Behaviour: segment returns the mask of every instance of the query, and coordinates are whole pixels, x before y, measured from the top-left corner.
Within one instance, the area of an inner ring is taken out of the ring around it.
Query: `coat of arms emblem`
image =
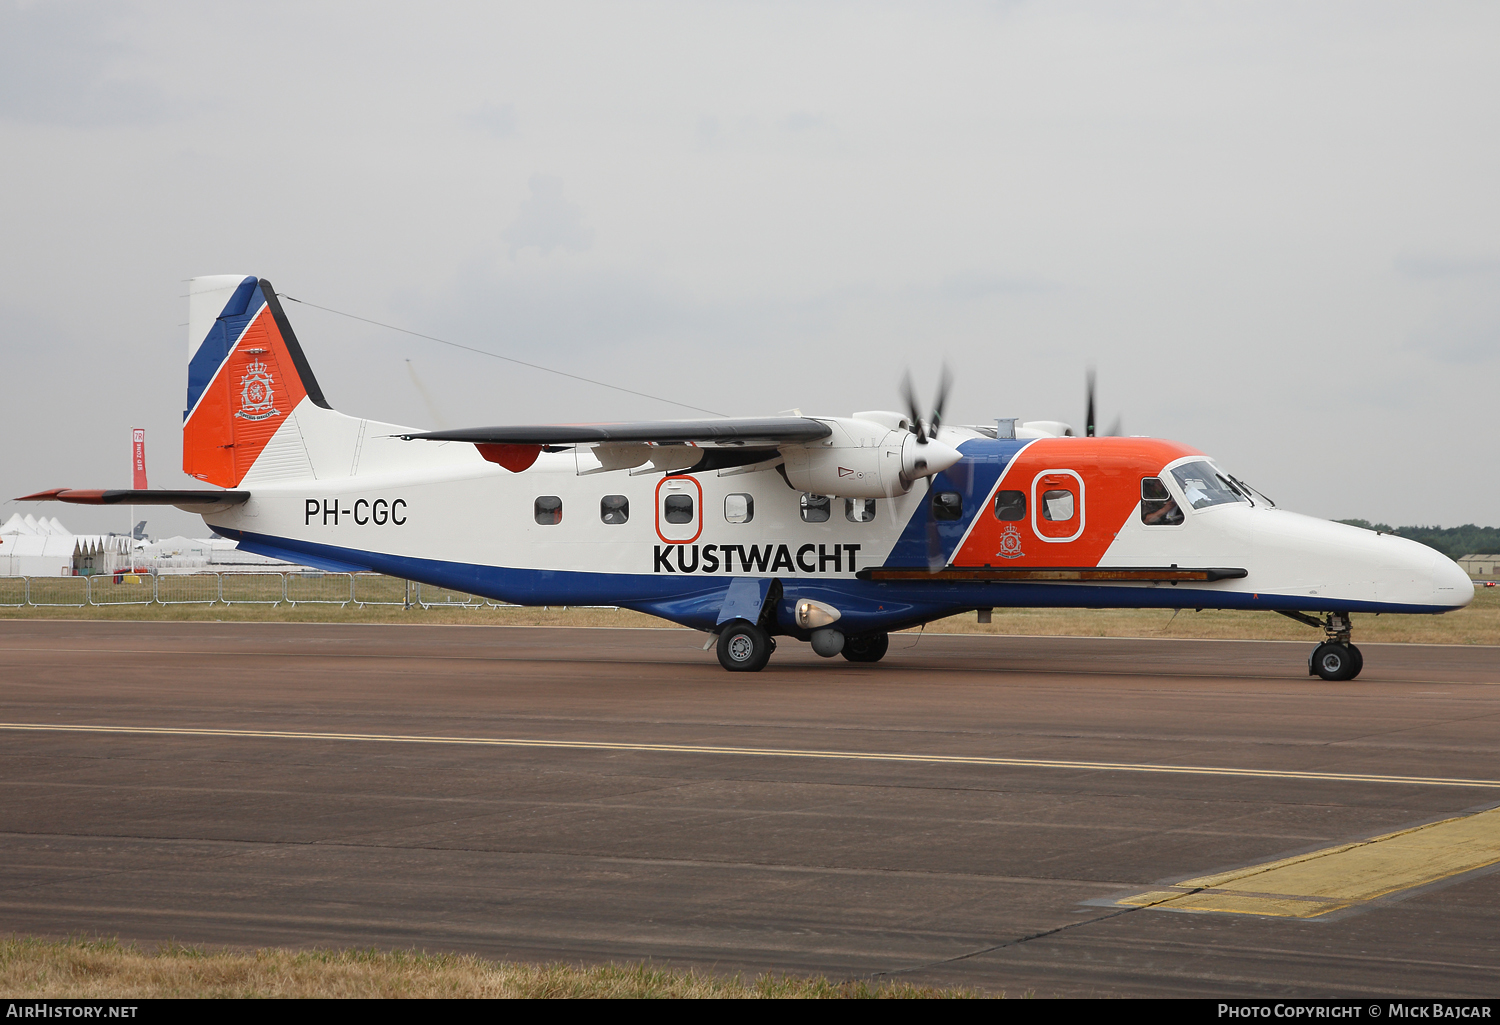
[[[1024,554],[1021,547],[1022,538],[1014,524],[1008,524],[1000,540],[999,550],[996,554],[1001,557],[1011,559],[1020,557]]]
[[[274,399],[273,378],[266,364],[256,358],[246,366],[246,373],[242,380],[241,398],[242,402],[241,410],[233,414],[237,417],[252,421],[261,421],[279,413],[274,407]]]

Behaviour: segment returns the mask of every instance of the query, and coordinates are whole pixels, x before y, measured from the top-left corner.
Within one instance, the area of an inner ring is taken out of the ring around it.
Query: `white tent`
[[[0,576],[54,576],[81,573],[110,573],[128,567],[131,562],[130,538],[113,535],[74,535],[56,518],[25,516],[16,513],[0,527]]]

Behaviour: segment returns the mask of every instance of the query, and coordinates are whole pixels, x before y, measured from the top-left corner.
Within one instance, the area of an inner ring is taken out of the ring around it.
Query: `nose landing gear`
[[[1325,680],[1332,681],[1342,681],[1351,680],[1357,676],[1362,668],[1363,660],[1358,648],[1354,645],[1335,642],[1324,642],[1314,649],[1309,661],[1309,675],[1316,675]]]
[[[1351,642],[1352,624],[1347,613],[1332,612],[1322,621],[1303,613],[1280,611],[1284,615],[1324,631],[1326,640],[1315,647],[1309,658],[1309,674],[1328,681],[1347,681],[1357,677],[1364,666],[1361,651]]]

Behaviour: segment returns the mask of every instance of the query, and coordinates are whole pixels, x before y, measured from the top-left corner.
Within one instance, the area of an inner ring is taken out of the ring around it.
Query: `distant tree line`
[[[1500,527],[1481,527],[1471,524],[1450,528],[1435,526],[1403,526],[1394,528],[1388,524],[1374,523],[1361,519],[1346,519],[1339,522],[1371,530],[1394,534],[1423,543],[1454,559],[1470,554],[1481,554],[1500,553]]]

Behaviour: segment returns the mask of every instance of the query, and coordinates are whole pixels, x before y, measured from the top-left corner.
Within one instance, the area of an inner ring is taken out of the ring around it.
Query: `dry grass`
[[[655,628],[684,629],[655,617],[623,609],[540,607],[414,608],[409,610],[396,606],[348,606],[307,604],[291,605],[209,605],[130,605],[51,608],[45,607],[0,607],[0,619],[48,619],[101,621],[186,622],[271,622],[542,626]]]
[[[0,608],[0,619],[35,619],[145,621],[360,623],[395,624],[455,624],[587,627],[680,628],[657,617],[622,609],[504,607],[404,609],[398,606],[312,605],[214,605],[126,605],[74,608]],[[1126,610],[1044,609],[996,609],[990,625],[977,624],[974,612],[930,623],[927,632],[1011,635],[1316,640],[1315,630],[1270,612]],[[1469,608],[1439,616],[1354,615],[1356,641],[1371,642],[1500,645],[1500,588],[1481,588]]]
[[[491,961],[468,955],[433,955],[411,951],[262,949],[252,952],[211,951],[172,944],[149,950],[109,940],[48,941],[14,936],[0,942],[0,994],[22,999],[268,998],[941,998],[981,996],[977,991],[922,987],[898,983],[836,982],[820,977],[808,979],[768,974],[749,979],[636,964],[583,967]]]

